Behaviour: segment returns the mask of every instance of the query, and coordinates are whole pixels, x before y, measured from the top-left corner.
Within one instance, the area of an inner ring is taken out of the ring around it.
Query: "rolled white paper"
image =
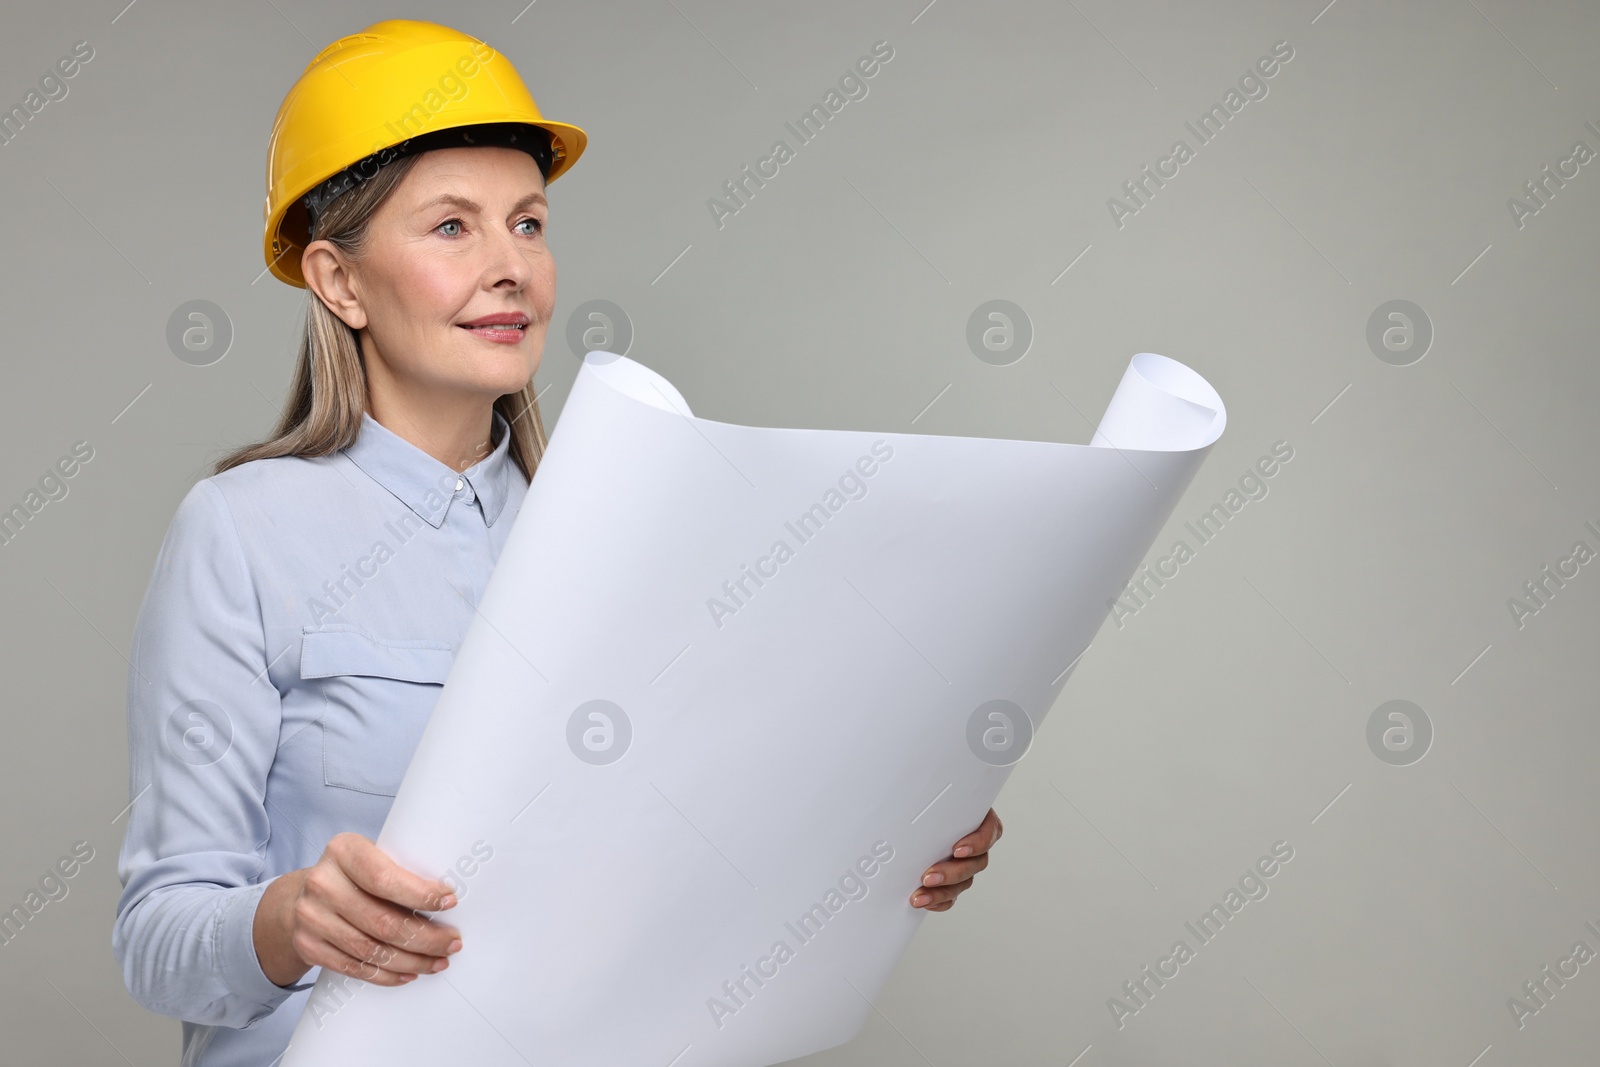
[[[321,974],[283,1062],[288,1067],[359,1063],[680,1067],[761,1067],[835,1046],[855,1036],[925,913],[907,902],[924,869],[979,823],[1225,424],[1225,407],[1212,386],[1186,366],[1151,352],[1133,356],[1090,445],[948,436],[750,427],[697,418],[665,378],[615,353],[587,355],[377,843],[409,869],[460,885],[460,904],[440,917],[461,929],[465,946],[445,972],[393,989]]]

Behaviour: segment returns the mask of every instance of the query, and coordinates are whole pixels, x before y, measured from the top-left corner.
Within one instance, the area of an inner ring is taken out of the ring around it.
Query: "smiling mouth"
[[[474,330],[522,331],[526,329],[526,325],[510,324],[482,325],[463,325],[458,328]]]

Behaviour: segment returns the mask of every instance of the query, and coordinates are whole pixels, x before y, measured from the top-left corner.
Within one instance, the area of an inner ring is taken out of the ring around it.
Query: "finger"
[[[972,886],[973,880],[969,878],[963,881],[944,886],[917,889],[911,897],[911,903],[915,906],[919,907],[951,901],[959,894]]]
[[[460,949],[460,935],[455,928],[419,916],[372,897],[352,886],[355,898],[346,902],[339,910],[339,914],[362,934],[375,941],[417,955],[445,957]]]
[[[309,930],[344,953],[366,963],[372,963],[383,970],[397,974],[422,974],[435,973],[448,965],[448,958],[403,950],[392,943],[381,942],[369,936],[336,914],[327,914],[307,923]]]
[[[414,980],[417,975],[396,973],[384,969],[371,962],[359,960],[326,941],[320,941],[309,952],[302,950],[301,955],[308,963],[380,986],[399,986]]]
[[[971,878],[945,886],[926,888],[921,888],[914,892],[911,899],[913,906],[923,906],[940,903],[953,899],[962,892],[971,887],[973,883]]]
[[[991,807],[978,828],[959,840],[951,852],[953,856],[960,858],[984,853],[999,839],[1001,828],[1000,819]]]
[[[439,881],[423,878],[403,868],[368,839],[352,833],[339,834],[329,842],[328,850],[346,876],[368,894],[410,910],[438,911],[454,906],[456,898],[450,887]]]
[[[952,883],[969,877],[985,869],[990,861],[989,855],[985,853],[968,860],[942,860],[930,866],[921,879],[922,886],[933,886]]]
[[[957,842],[952,854],[957,857],[962,857],[985,853],[999,837],[999,820],[992,807],[977,828]]]

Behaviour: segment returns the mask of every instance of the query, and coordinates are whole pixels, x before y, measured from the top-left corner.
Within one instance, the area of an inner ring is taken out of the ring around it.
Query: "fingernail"
[[[926,903],[930,898],[929,894],[919,893],[912,898],[913,905],[919,906]]]
[[[402,984],[409,983],[419,976],[413,973],[404,975],[400,980]]]
[[[921,883],[926,886],[933,886],[941,884],[944,880],[944,876],[936,872],[926,874]]]
[[[971,855],[973,851],[972,847],[963,845],[955,849],[953,855],[957,857],[965,857]]]
[[[442,959],[437,960],[431,969],[434,974],[445,969],[449,964],[448,959],[440,958]]]
[[[447,953],[452,954],[458,952],[462,947],[462,941],[459,939],[452,940],[447,949]]]
[[[438,910],[446,909],[455,906],[457,902],[456,894],[448,893],[441,899]]]

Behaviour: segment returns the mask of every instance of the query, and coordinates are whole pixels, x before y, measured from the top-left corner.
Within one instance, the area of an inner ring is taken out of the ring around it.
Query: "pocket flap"
[[[443,684],[455,656],[450,645],[425,641],[383,641],[356,630],[318,630],[304,632],[299,673],[302,679],[322,678],[340,675],[374,676],[415,682]]]

